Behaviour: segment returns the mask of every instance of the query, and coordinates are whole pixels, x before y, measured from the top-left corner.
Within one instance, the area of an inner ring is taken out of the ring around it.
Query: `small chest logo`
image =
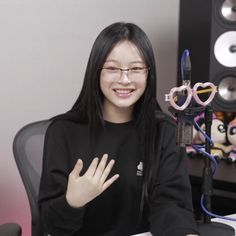
[[[138,176],[142,176],[143,174],[143,162],[140,162],[137,166],[137,171],[136,175]]]

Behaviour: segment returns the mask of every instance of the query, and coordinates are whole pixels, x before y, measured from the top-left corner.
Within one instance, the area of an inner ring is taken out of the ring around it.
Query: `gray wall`
[[[116,21],[130,21],[138,24],[146,31],[153,45],[156,54],[158,73],[158,99],[163,109],[167,111],[167,105],[164,101],[164,96],[176,82],[178,18],[179,10],[179,0],[90,0],[0,0],[0,109],[1,113],[0,120],[0,187],[1,191],[0,204],[0,223],[15,221],[23,226],[23,235],[30,235],[30,212],[26,194],[15,164],[12,152],[12,143],[15,133],[24,125],[30,122],[50,117],[54,115],[68,110],[76,99],[81,88],[85,67],[92,44],[99,32],[106,26]]]

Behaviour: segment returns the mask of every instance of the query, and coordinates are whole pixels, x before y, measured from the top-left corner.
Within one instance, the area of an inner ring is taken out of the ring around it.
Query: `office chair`
[[[0,227],[0,236],[21,236],[22,232],[22,230],[21,226],[16,223],[4,223],[6,224],[1,224]]]
[[[43,120],[35,122],[29,124],[20,129],[16,134],[14,138],[13,145],[13,152],[15,160],[27,194],[30,205],[31,215],[32,236],[39,236],[46,235],[42,232],[42,228],[40,224],[38,208],[37,203],[42,167],[43,150],[44,140],[45,133],[50,122],[49,120]]]

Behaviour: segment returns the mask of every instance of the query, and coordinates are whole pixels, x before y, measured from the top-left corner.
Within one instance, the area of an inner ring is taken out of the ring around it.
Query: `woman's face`
[[[124,112],[125,111],[131,114],[133,109],[134,105],[144,93],[147,83],[148,69],[139,51],[134,44],[128,41],[122,41],[115,46],[108,56],[102,68],[100,78],[100,87],[104,97],[103,110],[104,108],[105,112],[112,111],[116,113],[120,111]]]

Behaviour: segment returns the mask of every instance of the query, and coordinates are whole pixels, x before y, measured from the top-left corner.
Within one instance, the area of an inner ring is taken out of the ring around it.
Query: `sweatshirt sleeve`
[[[154,236],[184,236],[188,234],[198,234],[196,223],[194,219],[192,207],[192,200],[191,187],[187,170],[185,149],[181,148],[176,145],[176,126],[173,124],[163,124],[160,131],[160,154],[159,171],[155,181],[153,190],[150,196],[150,213],[149,217],[151,232]]]
[[[73,166],[70,162],[69,153],[67,146],[66,134],[63,128],[63,125],[61,121],[52,122],[47,131],[45,136],[43,160],[43,165],[38,202],[41,221],[45,232],[49,233],[53,236],[67,236],[72,235],[82,227],[84,211],[84,208],[73,208],[69,206],[66,200],[65,195],[67,187],[68,175],[72,170]]]

